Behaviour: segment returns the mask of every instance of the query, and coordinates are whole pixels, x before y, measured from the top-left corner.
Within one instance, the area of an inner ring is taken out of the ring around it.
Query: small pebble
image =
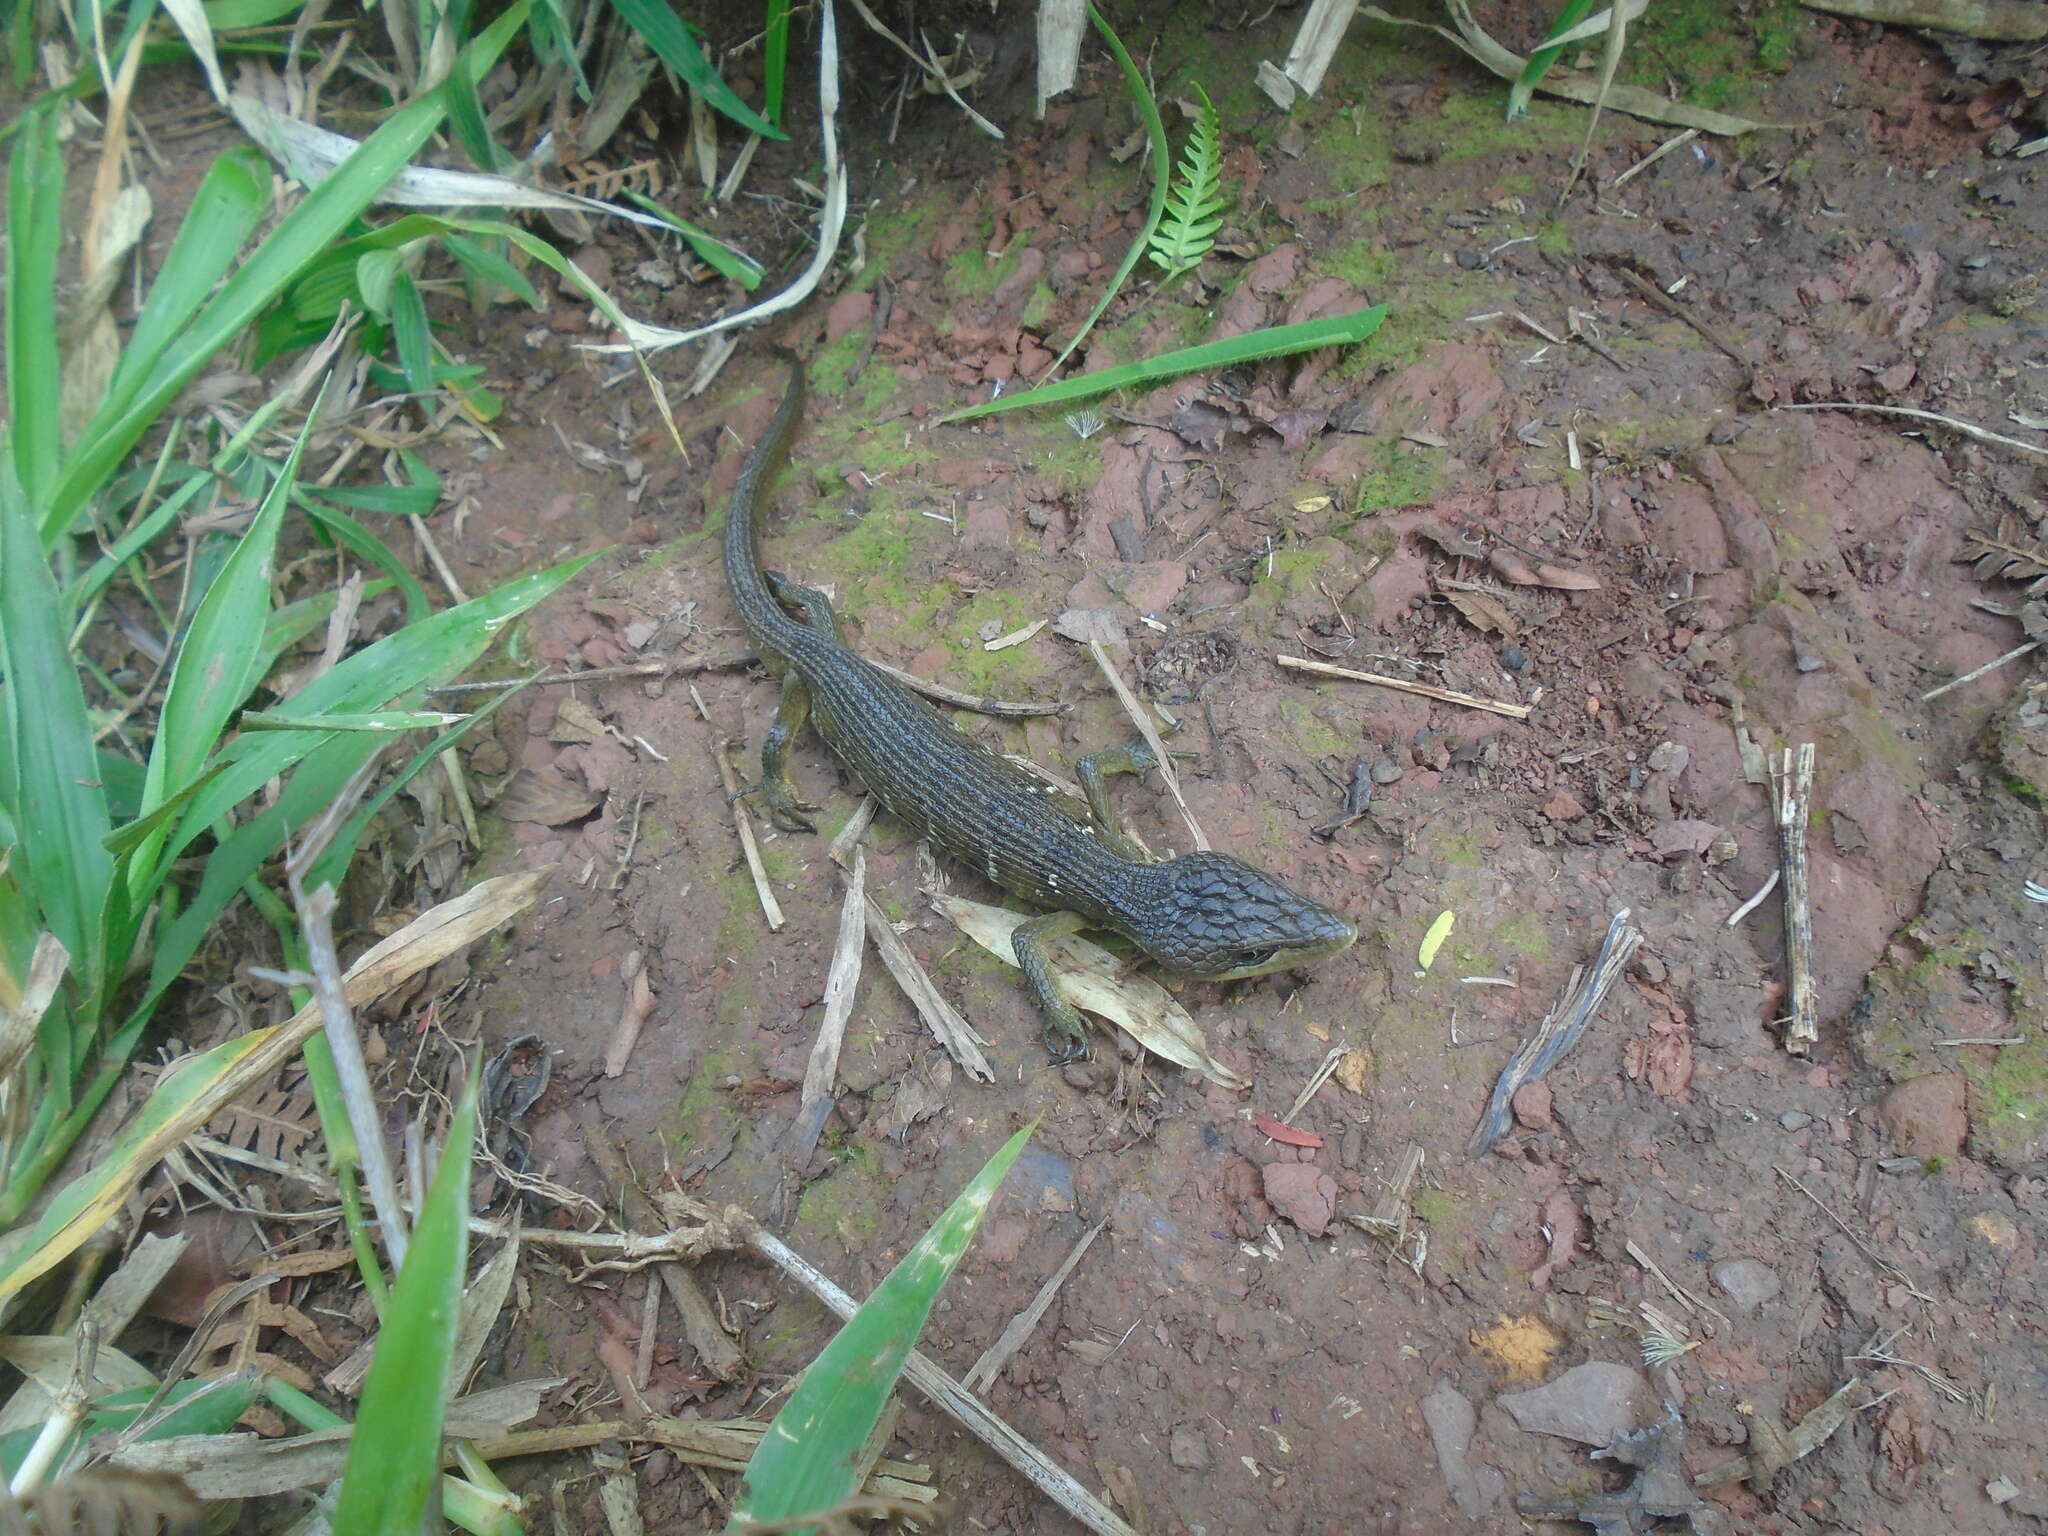
[[[1795,1110],[1789,1110],[1780,1115],[1780,1124],[1788,1131],[1799,1131],[1812,1123],[1814,1116]]]
[[[1714,1265],[1711,1271],[1714,1281],[1730,1298],[1739,1311],[1750,1312],[1760,1307],[1778,1294],[1781,1282],[1771,1269],[1757,1260],[1745,1259],[1726,1260]]]
[[[1529,659],[1527,654],[1520,646],[1513,643],[1503,644],[1500,654],[1500,660],[1504,669],[1512,674],[1519,674],[1527,668]]]
[[[1404,770],[1390,759],[1381,759],[1371,769],[1371,776],[1374,783],[1383,786],[1392,784],[1403,778]]]

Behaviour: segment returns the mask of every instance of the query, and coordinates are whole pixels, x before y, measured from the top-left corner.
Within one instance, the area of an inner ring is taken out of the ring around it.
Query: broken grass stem
[[[1435,700],[1491,712],[1516,719],[1528,719],[1532,707],[1478,696],[1292,656],[1278,655],[1275,662],[1284,669],[1320,676],[1368,683]]]

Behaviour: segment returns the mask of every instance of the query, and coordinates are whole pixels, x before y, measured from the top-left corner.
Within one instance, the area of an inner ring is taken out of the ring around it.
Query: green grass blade
[[[449,121],[464,150],[477,170],[486,173],[496,173],[503,167],[505,158],[492,137],[477,91],[476,78],[464,62],[457,59],[442,85]],[[466,25],[466,19],[460,23],[450,22],[459,28]]]
[[[443,752],[459,744],[522,690],[506,689],[473,714],[461,718],[419,749],[402,770],[392,775],[367,797],[334,838],[308,875],[309,884],[331,883],[339,886],[361,837],[383,807],[413,779],[436,762]]]
[[[56,281],[62,239],[63,161],[57,137],[57,110],[47,108],[30,115],[10,167],[8,199],[5,353],[15,475],[30,504],[39,506],[57,476],[61,456]]]
[[[476,1116],[478,1074],[472,1070],[456,1109],[445,1147],[390,1300],[365,1384],[333,1519],[333,1530],[357,1536],[418,1536],[440,1479],[441,1433],[449,1386],[448,1374],[460,1313],[467,1257],[472,1134]]]
[[[681,218],[658,202],[628,188],[626,195],[646,211],[662,220],[679,234],[698,257],[728,279],[738,282],[750,293],[758,288],[766,273],[760,264],[737,248]]]
[[[1533,52],[1520,75],[1511,85],[1506,112],[1506,119],[1514,122],[1526,113],[1538,85],[1564,50],[1564,45],[1540,47]],[[1571,30],[1591,11],[1596,0],[1567,0],[1545,37],[1557,37]]]
[[[667,0],[612,0],[613,8],[642,39],[664,65],[715,109],[742,127],[777,141],[788,137],[742,101],[717,73]]]
[[[790,0],[767,0],[763,48],[764,80],[763,101],[763,115],[779,128],[786,79],[790,29]]]
[[[443,245],[450,255],[481,283],[504,287],[532,309],[544,308],[542,300],[525,275],[489,245],[454,233],[443,235]]]
[[[252,520],[201,597],[173,661],[148,766],[144,805],[145,814],[172,798],[200,774],[225,735],[230,721],[261,679],[265,637],[271,606],[276,541],[307,435],[303,430]],[[131,891],[136,870],[147,870],[153,849],[143,844],[131,869]],[[306,422],[307,431],[317,413],[317,403]]]
[[[1133,363],[1111,367],[976,405],[938,418],[939,425],[1025,407],[1060,404],[1131,386],[1153,383],[1194,372],[1289,355],[1322,347],[1357,344],[1374,334],[1385,319],[1387,306],[1381,305],[1346,315],[1263,329],[1228,339],[1175,350]]]
[[[386,573],[401,593],[409,624],[426,618],[432,610],[424,588],[397,554],[358,521],[324,502],[303,494],[299,498],[301,506],[316,523],[339,543],[348,548],[367,564]],[[334,488],[327,488],[322,495],[331,495]]]
[[[1002,1147],[848,1321],[808,1369],[751,1458],[728,1531],[741,1522],[785,1520],[834,1507],[856,1492],[860,1455],[943,1286],[967,1248],[997,1189],[1032,1133],[1027,1126]]]
[[[341,235],[381,188],[419,152],[444,115],[442,97],[433,93],[399,108],[326,179],[306,195],[193,318],[126,398],[103,406],[79,438],[44,511],[40,530],[46,545],[53,544],[176,394],[289,286],[295,276]],[[488,70],[529,13],[534,0],[517,0],[463,51],[478,74]]]
[[[391,321],[394,346],[407,382],[407,389],[424,408],[435,389],[432,337],[422,295],[409,272],[399,268],[393,275],[391,294]]]
[[[508,621],[567,582],[601,552],[595,552],[514,581],[458,607],[430,616],[345,658],[290,698],[291,709],[302,714],[372,711],[406,700],[416,688],[453,678],[482,653]],[[282,731],[239,736],[225,751],[229,766],[197,797],[160,857],[171,860],[272,778],[288,772],[335,738],[325,733]],[[151,983],[152,991],[173,981],[215,915],[263,861],[259,856],[216,893],[219,905],[205,913],[206,902],[197,895],[159,939]],[[367,752],[377,744],[371,736],[349,733],[333,750]],[[216,890],[213,864],[222,860],[224,847],[211,856],[200,893]],[[173,932],[183,932],[192,947],[171,943]],[[294,774],[279,805],[291,799],[298,775]],[[362,759],[359,755],[340,777],[343,781]],[[270,850],[275,851],[284,833],[280,825]],[[255,821],[235,832],[239,839]]]
[[[104,979],[103,917],[114,863],[103,842],[112,827],[104,793],[98,782],[92,732],[68,637],[60,595],[10,463],[0,453],[0,660],[10,757],[5,773],[24,884],[49,928],[71,953],[71,973],[82,992],[94,992]]]
[[[1170,151],[1166,131],[1156,101],[1142,73],[1119,38],[1093,4],[1088,5],[1088,15],[1116,59],[1124,75],[1150,140],[1154,182],[1146,218],[1097,304],[1048,369],[1045,377],[1055,375],[1105,312],[1142,258],[1166,208],[1171,172]]]

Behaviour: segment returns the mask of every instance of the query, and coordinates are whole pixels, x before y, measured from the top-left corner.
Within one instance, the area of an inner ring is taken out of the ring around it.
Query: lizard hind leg
[[[785,673],[776,715],[763,739],[761,754],[762,773],[759,782],[741,791],[743,796],[760,800],[776,828],[788,832],[815,832],[815,825],[806,813],[816,811],[819,807],[800,798],[788,774],[787,756],[790,743],[810,715],[809,687],[793,669]]]
[[[1044,947],[1088,926],[1082,915],[1068,911],[1056,911],[1028,919],[1013,931],[1012,944],[1018,963],[1043,1017],[1048,1051],[1055,1063],[1064,1064],[1087,1055],[1086,1025],[1079,1011],[1058,994],[1052,963]]]

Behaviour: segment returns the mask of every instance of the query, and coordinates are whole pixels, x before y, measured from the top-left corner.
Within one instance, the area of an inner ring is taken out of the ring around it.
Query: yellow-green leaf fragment
[[[1418,964],[1420,972],[1427,972],[1431,967],[1441,947],[1452,931],[1455,920],[1455,912],[1446,910],[1435,919],[1426,933],[1418,953]]]

